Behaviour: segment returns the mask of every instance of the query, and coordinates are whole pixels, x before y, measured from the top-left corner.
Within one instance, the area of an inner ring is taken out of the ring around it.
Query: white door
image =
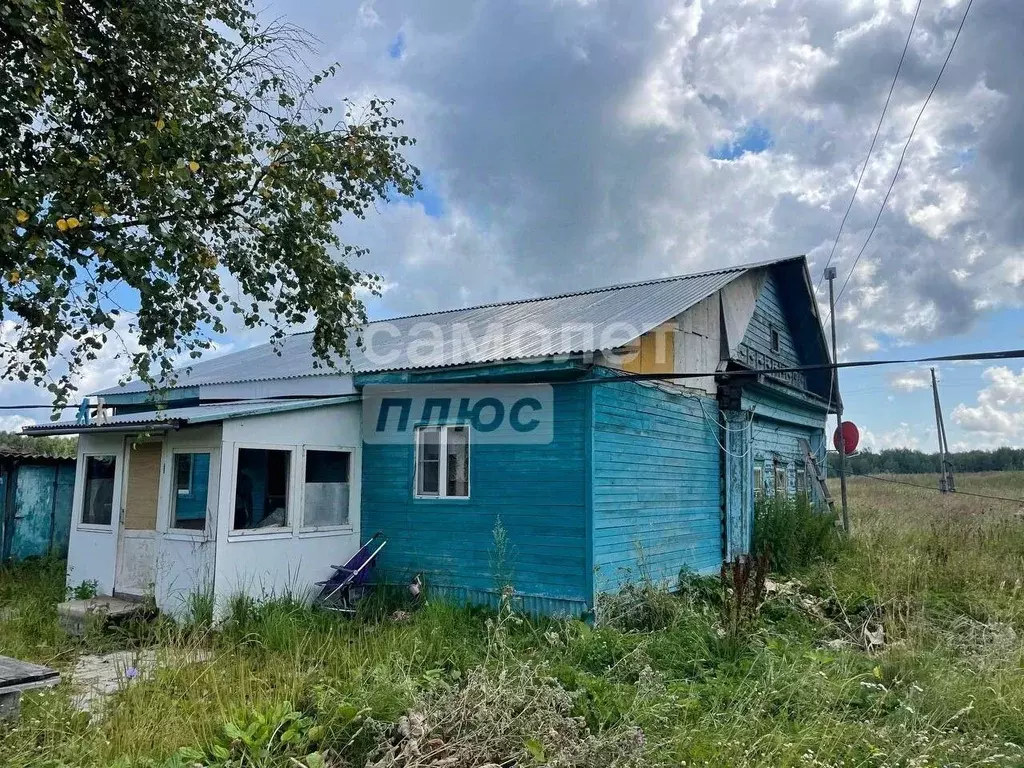
[[[161,467],[162,445],[160,441],[138,442],[128,437],[125,448],[125,478],[118,535],[117,561],[114,586],[115,592],[126,596],[139,597],[153,593],[156,574],[157,538],[156,529]]]

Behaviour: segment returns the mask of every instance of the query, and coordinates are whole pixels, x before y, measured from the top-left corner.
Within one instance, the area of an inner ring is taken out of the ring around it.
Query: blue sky
[[[405,130],[418,140],[409,157],[422,169],[424,188],[414,199],[385,202],[364,221],[342,222],[343,238],[371,250],[357,267],[384,275],[386,293],[368,306],[379,317],[586,288],[803,253],[817,282],[856,182],[916,6],[909,0],[782,0],[776,3],[672,0],[506,3],[470,0],[431,4],[402,0],[372,0],[338,4],[314,0],[300,4],[272,3],[263,13],[311,30],[319,41],[310,68],[337,61],[342,66],[321,99],[391,97]],[[1024,54],[1017,31],[1024,26],[1024,3],[990,0],[974,6],[949,66],[912,143],[899,181],[837,311],[842,358],[905,357],[1024,346],[1024,106]],[[967,0],[924,4],[870,164],[833,259],[843,282],[867,236],[914,117],[940,66]],[[939,372],[950,442],[958,446],[1024,445],[1024,368],[1014,361],[1005,365],[942,365]],[[926,366],[844,372],[841,379],[849,417],[862,426],[869,445],[935,448]],[[122,367],[110,352],[86,373],[85,391],[114,383]],[[24,384],[0,384],[0,403],[45,402],[45,395]],[[222,351],[263,341],[262,334],[235,328],[217,343]],[[40,413],[0,413],[0,427],[15,427]]]

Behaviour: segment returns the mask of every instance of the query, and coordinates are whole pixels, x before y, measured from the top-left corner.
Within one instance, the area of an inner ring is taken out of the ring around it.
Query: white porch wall
[[[96,581],[98,594],[112,595],[116,563],[117,536],[121,507],[121,496],[123,460],[123,434],[82,434],[79,439],[72,516],[67,565],[67,585],[73,587],[85,581]],[[97,454],[116,456],[111,526],[104,527],[91,525],[83,527],[81,521],[84,493],[84,456]]]
[[[243,592],[257,598],[290,594],[306,597],[314,588],[314,583],[331,575],[331,565],[344,563],[358,550],[360,539],[361,460],[361,404],[355,403],[230,420],[223,424],[223,448],[221,458],[221,499],[218,512],[215,593],[217,614],[222,616],[230,596]],[[235,494],[236,456],[239,447],[291,450],[288,502],[288,522],[285,528],[232,533]],[[322,449],[343,449],[351,452],[349,526],[318,529],[303,529],[301,517],[304,482],[303,448]]]

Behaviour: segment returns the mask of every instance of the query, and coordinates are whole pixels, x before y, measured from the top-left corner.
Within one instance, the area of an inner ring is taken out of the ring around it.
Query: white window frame
[[[77,516],[76,527],[82,530],[98,532],[110,532],[114,530],[115,523],[119,521],[120,513],[121,494],[120,490],[123,453],[118,451],[105,451],[97,450],[81,454],[80,485],[81,489],[81,500]],[[89,457],[112,457],[115,461],[113,481],[114,485],[111,506],[111,519],[109,524],[90,523],[84,522],[87,485],[87,466]]]
[[[764,462],[759,460],[754,463],[753,472],[753,488],[755,501],[765,498],[764,467]]]
[[[437,499],[462,500],[467,500],[471,498],[471,471],[472,465],[470,428],[468,424],[422,424],[414,428],[414,459],[413,492],[414,498],[433,500]],[[451,496],[447,494],[447,468],[448,432],[454,429],[464,429],[466,436],[467,466],[467,491],[465,495]],[[437,494],[422,494],[418,492],[419,485],[420,459],[420,432],[426,429],[439,429],[439,478]]]
[[[211,513],[210,498],[214,483],[214,473],[219,461],[219,450],[214,447],[188,446],[176,446],[171,448],[170,465],[170,491],[168,495],[169,504],[167,510],[168,519],[166,533],[200,539],[205,539],[210,531]],[[210,458],[204,525],[202,529],[192,528],[177,528],[176,505],[180,495],[191,495],[194,489],[194,462],[190,462],[189,487],[189,494],[181,494],[177,486],[176,457],[180,454],[208,454]]]
[[[297,527],[294,513],[298,506],[299,493],[297,491],[296,458],[298,446],[249,442],[235,443],[231,465],[230,494],[226,506],[221,506],[228,514],[227,527],[229,541],[247,537],[276,538],[290,538],[296,533]],[[234,529],[234,506],[236,500],[239,458],[241,449],[277,451],[285,451],[289,453],[288,485],[286,495],[286,520],[284,526],[244,529]]]
[[[340,531],[349,532],[356,530],[352,519],[358,513],[355,480],[357,452],[356,448],[351,446],[336,446],[302,445],[302,467],[298,476],[301,480],[299,532],[303,533]],[[349,453],[349,505],[348,510],[349,516],[348,523],[336,525],[305,525],[305,484],[307,455],[309,451]]]

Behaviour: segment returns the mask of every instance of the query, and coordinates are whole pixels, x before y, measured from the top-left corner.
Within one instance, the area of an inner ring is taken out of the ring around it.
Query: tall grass
[[[781,494],[758,499],[755,504],[753,547],[755,554],[766,554],[773,570],[782,573],[792,573],[806,568],[820,561],[832,561],[838,556],[841,546],[841,540],[835,526],[835,516],[830,512],[821,510],[804,496],[793,497]]]
[[[150,644],[165,662],[153,677],[127,682],[99,714],[75,714],[68,686],[26,696],[22,721],[0,728],[0,764],[15,766],[220,766],[381,765],[410,768],[445,759],[525,765],[766,766],[1020,766],[1024,757],[1024,525],[1015,506],[851,482],[855,537],[836,549],[791,544],[785,532],[802,511],[785,509],[776,519],[773,548],[795,579],[789,593],[772,593],[741,643],[726,637],[713,588],[690,576],[675,597],[638,589],[631,598],[653,601],[649,608],[619,607],[611,626],[528,618],[429,601],[406,620],[381,607],[349,620],[316,612],[296,601],[235,601],[226,622],[216,629],[207,628],[202,600],[186,628],[162,622],[136,634],[70,641],[58,632],[52,607],[64,592],[60,563],[0,570],[0,609],[17,608],[0,619],[0,653],[53,662],[66,672],[76,656],[98,647]],[[865,627],[882,627],[883,643],[870,644],[862,633]],[[1024,493],[1024,475],[1017,475],[1015,491],[1001,475],[1004,495]]]

